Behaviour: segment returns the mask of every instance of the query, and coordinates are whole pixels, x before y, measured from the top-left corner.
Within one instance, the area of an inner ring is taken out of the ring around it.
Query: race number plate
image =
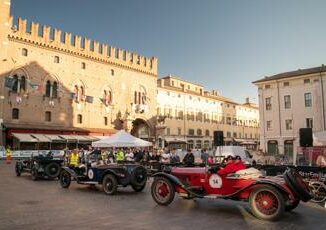
[[[209,185],[213,188],[221,188],[222,186],[222,178],[217,174],[212,174],[209,179]]]

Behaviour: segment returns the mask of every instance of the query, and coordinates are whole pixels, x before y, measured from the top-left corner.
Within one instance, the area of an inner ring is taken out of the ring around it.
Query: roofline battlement
[[[135,53],[108,45],[109,44],[102,44],[94,40],[76,35],[66,32],[62,32],[61,30],[44,25],[41,26],[37,23],[33,22],[29,23],[26,19],[18,18],[17,25],[13,25],[13,17],[10,17],[11,30],[9,34],[9,39],[19,40],[26,43],[31,43],[36,45],[45,47],[88,58],[127,68],[157,76],[158,59],[155,57],[145,57]]]

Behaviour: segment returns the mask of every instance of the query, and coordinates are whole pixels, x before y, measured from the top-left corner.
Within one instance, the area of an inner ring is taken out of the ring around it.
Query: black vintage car
[[[59,179],[60,181],[61,187],[65,188],[69,187],[72,180],[75,180],[78,184],[91,185],[102,184],[104,192],[109,195],[115,194],[119,186],[125,187],[129,185],[133,188],[134,191],[139,192],[145,188],[147,180],[147,173],[146,169],[142,166],[138,164],[126,163],[113,163],[102,165],[93,166],[92,167],[90,163],[83,167],[62,167]]]
[[[42,155],[32,156],[28,159],[23,160],[19,160],[16,162],[15,169],[16,175],[19,176],[23,173],[30,173],[32,177],[32,180],[35,180],[43,178],[48,179],[53,179],[58,178],[62,164],[63,164],[63,160],[59,158],[54,158],[51,154],[47,154],[46,156]]]

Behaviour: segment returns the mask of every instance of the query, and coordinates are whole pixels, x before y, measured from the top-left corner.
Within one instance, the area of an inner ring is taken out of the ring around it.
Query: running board
[[[100,183],[93,181],[95,182],[89,181],[84,182],[80,181],[77,183],[82,184],[87,184],[91,185],[94,184],[95,185]]]

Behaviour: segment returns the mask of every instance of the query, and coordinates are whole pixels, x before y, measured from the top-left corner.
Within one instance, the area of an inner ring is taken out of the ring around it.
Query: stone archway
[[[145,140],[150,140],[151,138],[151,129],[149,125],[145,120],[138,118],[132,122],[132,128],[130,133],[134,136]]]

